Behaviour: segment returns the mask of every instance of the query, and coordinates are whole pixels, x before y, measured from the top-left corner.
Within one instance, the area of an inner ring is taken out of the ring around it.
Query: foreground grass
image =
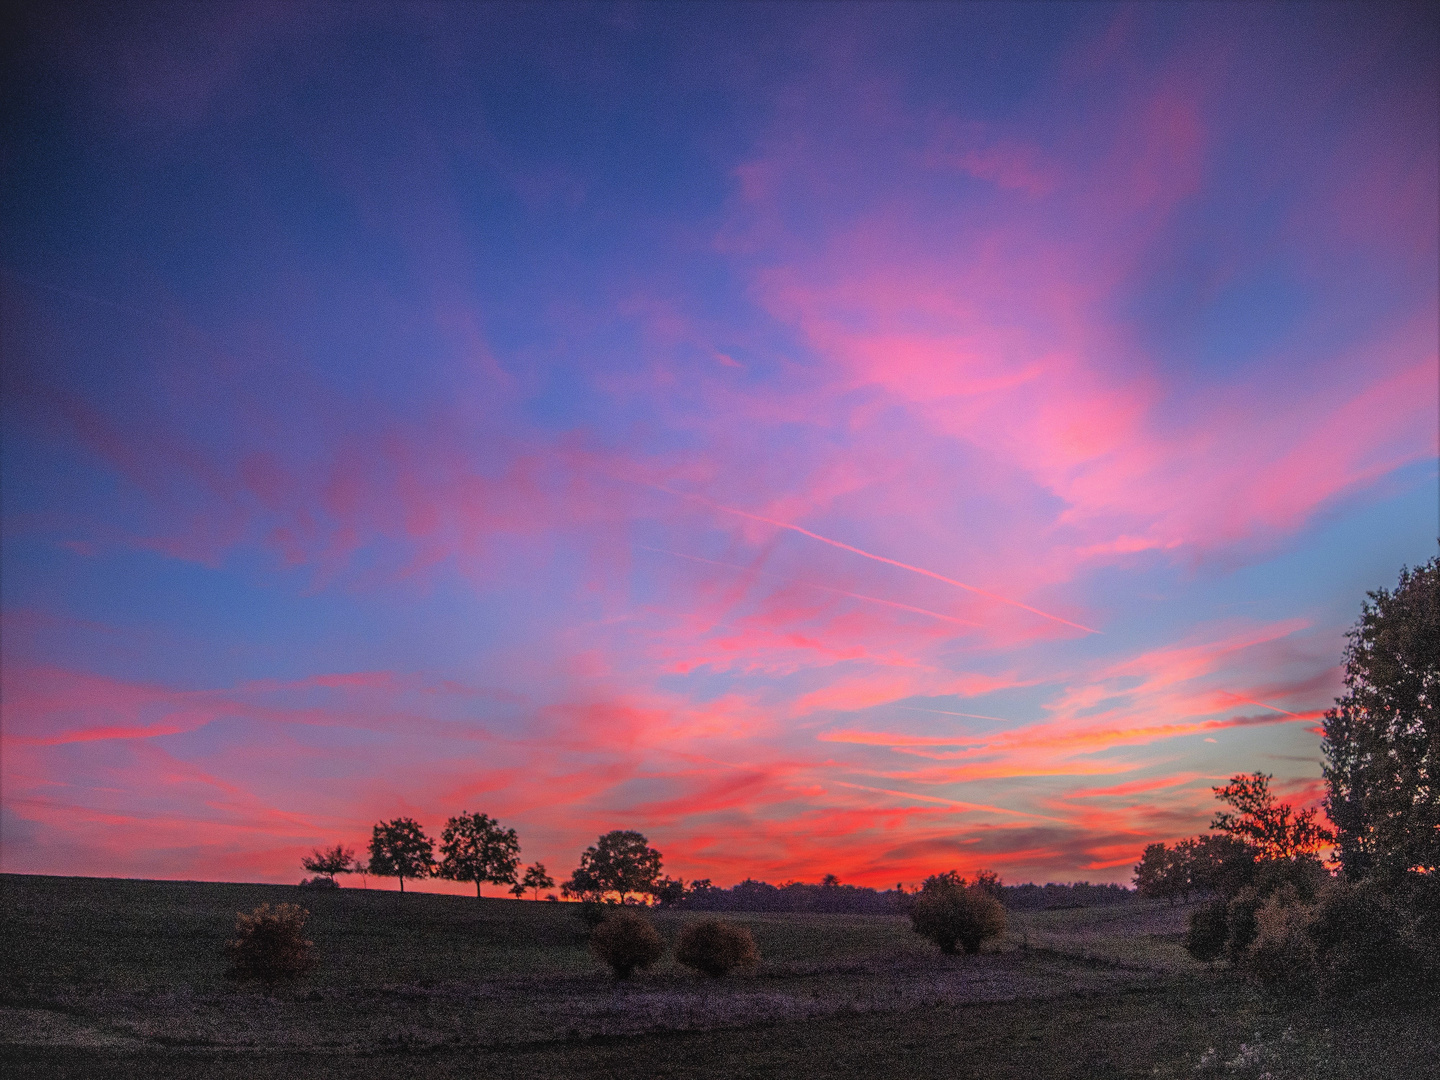
[[[1411,1007],[1349,1014],[1284,1006],[1192,964],[1177,943],[1184,912],[1148,906],[1013,915],[1010,941],[978,958],[942,958],[899,919],[855,916],[740,916],[754,931],[766,961],[757,976],[711,983],[666,962],[628,985],[613,986],[590,960],[569,906],[459,897],[283,887],[11,877],[0,878],[7,927],[0,1006],[0,1058],[8,1076],[507,1076],[849,1076],[1104,1077],[1191,1076],[1209,1047],[1220,1066],[1260,1032],[1273,1076],[1420,1077],[1434,1074],[1436,1013]],[[309,907],[321,967],[302,984],[270,996],[224,979],[222,949],[239,909],[298,898]],[[668,938],[693,914],[662,912],[656,920]],[[1227,1076],[1259,1076],[1258,1069],[1217,1070]]]

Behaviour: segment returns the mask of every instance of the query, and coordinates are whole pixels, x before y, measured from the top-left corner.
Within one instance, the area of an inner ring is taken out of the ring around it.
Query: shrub
[[[340,887],[333,877],[317,876],[312,879],[310,878],[302,879],[299,884],[300,887],[320,889],[335,889]]]
[[[676,948],[676,959],[684,965],[711,977],[720,978],[737,968],[747,970],[755,968],[759,962],[759,952],[751,932],[746,928],[722,920],[708,919],[687,926],[681,933]]]
[[[992,896],[979,888],[971,888],[938,879],[932,887],[930,882],[916,899],[911,914],[913,930],[936,943],[944,954],[955,954],[957,943],[969,954],[978,953],[983,940],[1002,935],[1006,925],[1005,908]]]
[[[1228,936],[1227,905],[1225,901],[1219,900],[1202,906],[1191,914],[1185,944],[1187,951],[1196,959],[1208,962],[1216,959],[1223,953]]]
[[[234,977],[246,980],[254,979],[269,985],[277,981],[299,977],[314,966],[313,943],[304,937],[304,927],[310,913],[296,904],[279,904],[273,908],[266,902],[249,913],[237,913],[236,937],[227,943]]]
[[[1317,958],[1316,947],[1311,932],[1314,922],[1315,908],[1301,899],[1294,887],[1287,885],[1271,894],[1255,912],[1255,935],[1245,958],[1247,968],[1264,982],[1273,986],[1308,983],[1313,977]]]
[[[637,912],[621,910],[606,917],[590,934],[590,949],[597,958],[611,967],[618,980],[628,979],[636,968],[648,968],[663,955],[664,946],[658,933],[648,920]]]

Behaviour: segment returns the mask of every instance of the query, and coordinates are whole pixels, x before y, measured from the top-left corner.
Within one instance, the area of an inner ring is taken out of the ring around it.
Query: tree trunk
[[[477,894],[477,898],[481,898],[481,882],[477,877],[476,884]]]
[[[400,888],[400,892],[403,893],[404,889],[403,884],[404,880],[403,876],[400,876],[399,879]]]

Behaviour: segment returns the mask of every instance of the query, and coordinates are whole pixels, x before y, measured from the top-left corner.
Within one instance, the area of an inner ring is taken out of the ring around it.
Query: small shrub
[[[675,956],[680,963],[706,975],[716,978],[722,977],[735,969],[749,970],[758,966],[760,955],[753,937],[749,929],[722,920],[708,919],[688,925],[682,932],[677,943]]]
[[[317,877],[302,879],[299,884],[300,887],[320,889],[334,889],[339,888],[338,884],[333,877],[317,876]]]
[[[590,934],[590,949],[597,959],[610,966],[617,980],[628,979],[635,969],[648,968],[663,955],[664,947],[660,936],[648,919],[634,911],[621,910],[607,916]]]
[[[314,967],[313,943],[304,937],[304,927],[310,913],[296,904],[279,904],[273,908],[266,902],[249,913],[237,913],[236,937],[227,943],[234,977],[245,980],[257,980],[269,985],[281,980],[296,978]]]
[[[969,954],[977,954],[983,941],[1003,934],[1006,926],[1005,908],[994,897],[981,889],[970,888],[941,881],[922,891],[915,901],[911,914],[913,930],[936,943],[944,954],[955,954],[958,944]]]
[[[1203,905],[1191,914],[1184,946],[1193,958],[1207,962],[1215,960],[1222,955],[1228,937],[1227,904],[1222,900]]]

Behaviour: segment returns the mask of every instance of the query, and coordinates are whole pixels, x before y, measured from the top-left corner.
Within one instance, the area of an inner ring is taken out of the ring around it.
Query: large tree
[[[482,883],[515,884],[520,847],[516,831],[512,828],[505,828],[485,814],[466,812],[447,821],[442,833],[438,876],[451,881],[474,882],[479,898]]]
[[[618,893],[622,902],[631,894],[650,895],[654,892],[661,868],[662,858],[660,851],[648,846],[648,839],[639,832],[617,830],[605,834],[582,855],[580,865],[563,887],[565,894],[598,900],[611,893]]]
[[[1415,569],[1402,569],[1396,589],[1371,591],[1350,634],[1345,657],[1346,692],[1326,714],[1322,747],[1329,790],[1325,809],[1337,829],[1340,860],[1347,876],[1355,880],[1373,875],[1393,882],[1412,872],[1434,874],[1440,871],[1440,727],[1436,704],[1440,693],[1440,561],[1440,556]]]
[[[435,869],[434,842],[413,819],[403,817],[376,824],[373,829],[368,872],[380,876],[398,878],[402,893],[405,878],[418,879],[431,876]]]

